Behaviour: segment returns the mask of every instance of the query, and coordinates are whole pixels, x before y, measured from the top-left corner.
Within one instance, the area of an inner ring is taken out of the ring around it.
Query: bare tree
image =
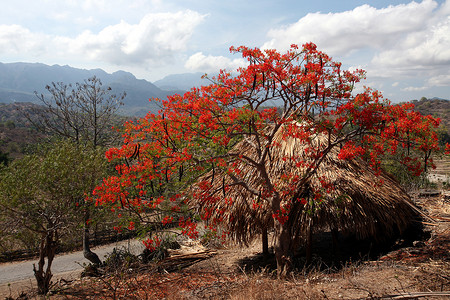
[[[36,96],[45,107],[33,110],[33,114],[25,113],[28,119],[38,130],[51,135],[68,139],[78,144],[86,145],[95,148],[108,146],[114,143],[117,135],[111,128],[117,115],[117,111],[123,103],[126,94],[125,92],[119,95],[113,94],[110,87],[104,87],[100,79],[94,76],[81,83],[77,83],[74,89],[71,84],[66,84],[62,82],[52,83],[46,86],[49,96],[35,92]],[[95,264],[100,264],[101,262],[97,255],[90,250],[89,241],[89,235],[90,229],[89,220],[91,217],[91,204],[85,202],[83,209],[83,222],[84,226],[83,235],[83,250],[85,258]]]
[[[47,85],[46,90],[50,93],[49,97],[35,92],[37,97],[43,105],[44,109],[37,109],[33,111],[33,115],[27,114],[29,120],[41,131],[50,134],[70,139],[78,143],[90,144],[94,147],[101,146],[107,146],[115,140],[111,129],[118,110],[123,103],[126,93],[118,95],[112,93],[110,87],[104,87],[100,79],[94,76],[86,80],[82,83],[76,83],[76,88],[72,88],[71,84],[66,84],[62,82],[52,82],[51,85]]]

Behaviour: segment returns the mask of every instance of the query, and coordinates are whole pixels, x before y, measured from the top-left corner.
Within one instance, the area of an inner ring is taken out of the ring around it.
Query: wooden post
[[[264,256],[267,257],[269,255],[268,242],[268,237],[267,228],[265,227],[263,227],[262,232],[262,251]]]
[[[309,224],[307,229],[306,246],[306,264],[310,264],[312,260],[312,221],[313,220],[309,219]]]

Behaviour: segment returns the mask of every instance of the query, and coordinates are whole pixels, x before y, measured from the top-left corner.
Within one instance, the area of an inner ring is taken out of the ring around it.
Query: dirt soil
[[[107,276],[79,278],[79,274],[64,274],[57,277],[51,294],[46,299],[243,299],[247,300],[254,299],[450,299],[450,198],[444,193],[436,197],[423,197],[415,196],[416,203],[432,218],[424,221],[426,234],[404,236],[388,248],[375,249],[342,238],[341,243],[350,243],[343,251],[342,259],[339,263],[329,261],[329,248],[325,242],[318,241],[314,263],[308,267],[304,267],[301,257],[298,261],[298,269],[292,277],[286,280],[276,279],[273,256],[265,259],[261,254],[261,243],[258,239],[248,247],[242,247],[230,244],[225,247],[205,247],[194,241],[185,241],[180,249],[171,251],[169,258],[158,264],[129,266],[118,270]],[[31,281],[13,284],[7,291],[0,291],[2,299],[39,299],[31,288]],[[349,251],[357,247],[358,251]]]

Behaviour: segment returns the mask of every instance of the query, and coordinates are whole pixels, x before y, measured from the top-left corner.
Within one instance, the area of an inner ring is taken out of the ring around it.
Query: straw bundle
[[[292,180],[296,177],[300,178],[305,175],[306,167],[297,164],[299,158],[307,158],[305,154],[305,142],[297,138],[286,137],[281,127],[276,133],[273,141],[276,146],[271,147],[269,156],[265,163],[268,176],[278,191],[292,191],[281,195],[283,203],[291,203],[288,222],[291,222],[292,234],[293,239],[305,240],[310,233],[330,229],[353,234],[360,238],[372,237],[378,241],[403,231],[414,218],[416,210],[407,194],[392,177],[383,172],[378,175],[363,159],[342,160],[338,158],[339,148],[335,147],[330,150],[314,174],[304,182]],[[269,197],[265,201],[263,196],[256,196],[241,185],[234,185],[235,181],[224,171],[215,170],[208,173],[199,180],[211,183],[210,193],[216,201],[205,201],[200,198],[193,198],[190,202],[190,206],[196,206],[202,210],[210,210],[212,216],[221,220],[221,225],[231,232],[235,239],[246,244],[264,229],[271,229],[274,225],[273,212]],[[257,160],[258,156],[254,138],[247,138],[238,143],[230,152],[231,157],[235,157],[235,169],[240,171],[239,177],[252,189],[264,192],[265,185],[260,173],[257,169],[234,155],[243,154]],[[334,187],[319,199],[314,200],[314,192],[322,187],[321,179]],[[328,144],[327,136],[318,134],[312,141],[313,147],[325,148]],[[295,199],[307,199],[306,205]]]

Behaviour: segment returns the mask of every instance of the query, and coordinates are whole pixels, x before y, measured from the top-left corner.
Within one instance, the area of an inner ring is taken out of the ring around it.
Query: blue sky
[[[169,74],[196,72],[213,73],[223,67],[232,71],[245,63],[239,56],[229,54],[229,47],[242,45],[265,48],[275,48],[283,52],[292,43],[300,44],[311,41],[317,44],[319,48],[349,68],[363,68],[369,73],[364,84],[380,90],[388,98],[395,102],[434,96],[450,99],[450,0],[395,1],[325,0],[304,1],[232,0],[224,1],[178,0],[15,0],[3,3],[0,12],[0,62],[35,62],[64,65],[88,69],[101,68],[109,72],[123,70],[131,72],[139,78],[155,81]]]

